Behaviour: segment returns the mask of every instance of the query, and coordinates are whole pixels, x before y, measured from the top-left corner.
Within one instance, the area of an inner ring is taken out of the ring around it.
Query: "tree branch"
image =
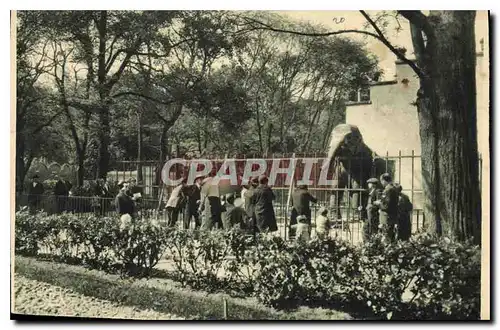
[[[129,91],[125,91],[127,92],[122,92],[112,95],[111,98],[115,98],[123,96],[131,95],[136,96],[153,101],[160,104],[166,105],[170,105],[175,102],[174,100],[168,101],[163,101],[150,96],[145,95],[137,92]]]
[[[33,130],[31,134],[34,135],[38,133],[45,127],[49,126],[58,116],[62,114],[65,110],[63,109],[56,113],[52,116],[45,122],[39,125]]]
[[[383,34],[379,27],[376,24],[364,10],[360,10],[360,12],[375,30],[379,36],[377,39],[381,41],[387,47],[402,61],[410,66],[419,77],[423,77],[423,73],[421,69],[416,65],[416,63],[410,60],[404,56],[404,54],[394,47]]]
[[[417,63],[421,66],[422,66],[422,59],[425,49],[425,45],[423,40],[422,31],[421,29],[414,24],[410,22],[410,31],[411,33],[412,43],[414,47],[414,51]]]
[[[276,28],[270,25],[260,21],[253,19],[254,18],[245,17],[245,19],[261,26],[262,27],[254,27],[255,30],[267,30],[275,32],[287,33],[297,35],[303,36],[320,37],[324,37],[342,34],[351,33],[362,34],[367,35],[380,40],[380,37],[376,34],[371,32],[359,30],[351,29],[342,30],[327,32],[318,33],[312,32],[303,32],[291,30]]]
[[[420,11],[406,11],[402,10],[397,12],[405,18],[412,24],[413,24],[424,32],[428,38],[434,38],[434,31],[432,27],[429,22],[428,18]]]
[[[254,19],[249,17],[245,17],[244,19],[253,23],[260,25],[262,27],[255,27],[256,30],[262,29],[277,32],[286,33],[304,36],[323,37],[343,34],[350,33],[362,34],[370,36],[380,41],[387,47],[402,61],[410,66],[415,72],[419,77],[424,75],[421,70],[413,61],[408,59],[399,51],[394,47],[382,33],[378,27],[375,23],[364,11],[360,11],[362,14],[374,28],[377,33],[370,32],[361,30],[350,29],[334,31],[330,32],[319,33],[309,32],[302,32],[284,29],[275,28],[270,25]]]
[[[116,59],[121,53],[125,52],[125,50],[124,49],[120,49],[116,51],[116,53],[111,56],[111,53],[106,63],[105,72],[108,73],[109,73],[110,70]]]

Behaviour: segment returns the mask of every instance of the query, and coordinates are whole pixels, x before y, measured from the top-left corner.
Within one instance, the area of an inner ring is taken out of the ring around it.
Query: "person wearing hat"
[[[391,176],[387,173],[381,174],[380,181],[384,188],[380,199],[372,203],[379,207],[379,226],[386,237],[389,241],[393,241],[395,238],[395,227],[398,221],[398,210],[399,194],[394,185]]]
[[[381,192],[378,188],[379,182],[378,178],[371,178],[367,180],[368,188],[368,196],[366,209],[367,213],[367,219],[363,226],[363,241],[366,242],[374,235],[376,234],[378,229],[379,223],[379,207],[374,204]]]
[[[54,184],[53,192],[56,199],[56,213],[60,213],[64,211],[65,211],[68,195],[69,197],[69,188],[58,174],[54,177],[57,179],[55,186]]]
[[[182,179],[180,184],[175,187],[172,191],[166,205],[167,215],[167,226],[171,227],[175,226],[177,223],[180,211],[184,208],[186,200],[186,196],[184,194],[184,188],[185,190],[187,179]]]
[[[117,184],[120,190],[118,194],[115,199],[115,204],[117,213],[121,216],[128,213],[133,220],[135,213],[135,206],[134,202],[132,198],[128,192],[129,188],[129,184],[126,180],[122,180]]]
[[[32,177],[32,181],[29,186],[28,189],[28,204],[30,212],[34,213],[38,211],[40,209],[43,195],[44,193],[44,187],[42,183],[40,181],[39,175],[35,173]]]
[[[277,225],[273,204],[273,200],[276,198],[272,190],[268,185],[268,179],[266,175],[261,175],[259,178],[259,186],[256,188],[254,193],[251,197],[251,203],[253,208],[254,216],[254,230],[257,232],[263,232],[268,231],[273,232],[278,230]]]
[[[197,176],[194,181],[193,185],[186,186],[184,189],[184,195],[186,196],[187,200],[184,210],[183,217],[183,223],[184,229],[189,229],[192,217],[193,219],[194,217],[195,229],[197,229],[201,226],[200,217],[198,210],[199,205],[201,200],[201,183],[204,177],[200,176]]]
[[[201,200],[199,208],[199,213],[204,215],[202,217],[201,230],[212,230],[214,227],[219,228],[223,228],[222,219],[222,204],[220,196],[219,183],[217,178],[215,178],[214,174],[210,173],[208,177],[203,180],[201,184]]]
[[[244,209],[240,207],[234,206],[235,197],[234,193],[230,193],[225,195],[225,203],[224,208],[225,210],[223,220],[223,226],[225,230],[238,229],[242,229],[245,227],[245,223],[244,223],[246,215]]]
[[[411,217],[413,206],[408,196],[402,192],[402,186],[399,184],[395,184],[396,189],[399,193],[398,204],[398,224],[397,231],[398,239],[406,241],[410,239],[411,235],[411,229],[412,225],[411,221]]]
[[[317,199],[312,195],[310,193],[307,188],[307,185],[297,185],[296,189],[292,194],[291,203],[292,201],[292,211],[290,225],[297,223],[297,216],[302,215],[306,216],[307,220],[310,225],[311,221],[311,212],[310,203],[316,203]],[[290,231],[290,236],[293,236],[293,231]]]
[[[252,203],[252,197],[259,183],[258,181],[258,177],[252,177],[254,178],[249,178],[249,182],[245,190],[246,191],[242,191],[242,197],[244,201],[244,207],[246,214],[246,219],[247,227],[251,228],[253,225],[255,221],[254,216],[254,206]]]

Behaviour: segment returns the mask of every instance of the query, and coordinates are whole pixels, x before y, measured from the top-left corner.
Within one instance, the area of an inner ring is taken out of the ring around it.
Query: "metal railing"
[[[113,198],[69,196],[68,197],[44,195],[40,196],[16,195],[16,209],[26,206],[33,212],[42,211],[51,214],[66,212],[74,214],[78,217],[86,217],[90,215],[95,215],[99,217],[118,217]],[[363,223],[360,218],[360,212],[351,208],[344,203],[340,207],[342,216],[331,231],[330,236],[345,240],[358,245],[363,239]],[[291,209],[286,206],[288,188],[274,188],[276,199],[273,204],[278,227],[278,231],[273,234],[289,240],[290,235],[288,226],[290,217],[289,213]],[[137,208],[140,217],[146,219],[154,219],[162,223],[167,223],[168,219],[164,201],[160,202],[156,199],[144,198]],[[330,210],[330,191],[323,189],[311,189],[310,192],[318,199],[317,203],[312,205],[311,210],[312,219],[316,218],[319,208],[323,206]],[[426,224],[424,215],[421,209],[414,209],[412,217],[412,231],[415,232],[424,228]],[[177,224],[181,229],[183,222],[183,213],[180,211]],[[311,230],[313,236],[315,231],[314,225]],[[191,221],[191,226],[194,226],[194,221]]]

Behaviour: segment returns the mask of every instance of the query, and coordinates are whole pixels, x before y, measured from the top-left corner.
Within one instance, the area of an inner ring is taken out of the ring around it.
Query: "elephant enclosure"
[[[338,175],[338,170],[331,163],[326,176],[321,171],[326,158],[326,153],[314,153],[298,154],[240,155],[217,155],[200,157],[210,161],[213,165],[211,173],[215,174],[226,161],[234,161],[239,185],[244,174],[246,164],[250,161],[261,160],[267,165],[264,172],[271,180],[275,177],[274,182],[270,182],[277,195],[277,200],[286,202],[286,198],[291,183],[304,178],[310,180],[308,187],[321,201],[329,202],[331,193],[338,191],[355,193],[364,188],[351,185],[341,188],[333,188],[331,183],[324,180],[335,180]],[[403,192],[409,196],[416,209],[420,208],[422,191],[420,156],[413,153],[403,155],[400,151],[399,155],[375,155],[374,160],[383,167],[377,170],[373,168],[369,176],[377,177],[384,172],[388,172],[393,175],[394,181],[400,183],[403,187]],[[161,172],[165,164],[155,161],[120,161],[107,176],[116,181],[133,177],[142,177],[142,185],[146,194],[153,198],[157,198],[160,193],[159,189],[162,185]],[[198,159],[186,159],[185,166],[178,164],[172,166],[168,174],[170,178],[175,179],[188,176],[192,162],[198,161]],[[348,171],[362,176],[366,176],[353,166]],[[360,160],[365,159],[354,158],[346,160],[346,164]],[[248,167],[255,171],[259,168],[257,163]],[[277,168],[286,173],[271,173]],[[344,198],[343,205],[348,206],[347,198]],[[172,187],[166,187],[166,191],[170,191]],[[295,168],[293,168],[293,160],[295,160]],[[137,175],[140,170],[142,175]]]
[[[269,177],[273,177],[272,170],[273,166],[290,169],[284,173],[274,174],[275,181],[272,187],[276,197],[274,204],[279,230],[275,233],[288,239],[289,235],[288,227],[290,219],[289,195],[293,187],[289,184],[303,178],[305,171],[307,178],[312,181],[308,186],[311,193],[318,199],[318,203],[312,207],[312,217],[316,218],[316,213],[322,205],[329,209],[329,217],[335,218],[336,202],[336,193],[342,193],[342,198],[339,205],[341,217],[336,228],[332,229],[331,235],[345,239],[355,244],[362,241],[362,223],[360,219],[361,214],[357,207],[360,201],[360,192],[366,190],[366,184],[360,187],[348,185],[342,188],[334,188],[321,182],[321,169],[326,155],[321,153],[303,155],[275,154],[261,158],[267,165],[265,172]],[[144,202],[142,208],[143,217],[156,217],[161,221],[166,221],[166,215],[162,207],[166,201],[172,188],[164,185],[161,180],[161,174],[164,164],[157,161],[121,161],[108,175],[111,179],[116,181],[133,177],[138,178],[142,177],[141,184],[144,190]],[[421,174],[420,155],[410,154],[387,155],[375,157],[376,161],[383,166],[381,171],[392,173],[395,182],[402,184],[404,194],[408,195],[414,206],[412,231],[420,230],[427,224],[422,209],[423,193],[421,183]],[[112,200],[88,197],[72,196],[67,204],[69,212],[85,215],[97,211],[93,205],[107,205],[98,208],[98,212],[112,217],[115,213]],[[241,182],[247,161],[258,159],[259,155],[252,155],[247,157],[234,157],[239,185]],[[173,166],[169,174],[172,179],[188,176],[191,160],[187,159],[186,166]],[[213,163],[212,173],[218,171],[226,159],[232,159],[228,156],[205,157]],[[53,196],[44,196],[41,208],[51,213],[55,202]],[[329,181],[335,178],[334,166],[330,166],[326,176]],[[17,196],[17,206],[26,205],[27,196]],[[309,177],[307,167],[307,163],[312,163]],[[251,166],[252,170],[257,170],[257,166]],[[294,170],[293,165],[293,160],[297,162]],[[375,170],[369,176],[377,174]],[[292,172],[294,180],[290,180]],[[165,188],[162,193],[160,187]],[[138,170],[142,172],[139,177]]]
[[[212,162],[213,166],[211,173],[215,174],[219,170],[226,160],[234,160],[239,185],[245,171],[245,165],[250,161],[260,159],[264,161],[266,165],[265,174],[274,179],[272,186],[276,196],[274,204],[279,227],[277,234],[288,238],[288,226],[290,219],[290,211],[288,205],[289,196],[291,189],[290,184],[305,178],[311,180],[308,189],[318,199],[318,203],[313,207],[312,213],[313,219],[320,206],[324,206],[330,209],[330,216],[332,216],[336,207],[335,194],[342,193],[343,197],[339,206],[342,217],[338,222],[338,228],[333,229],[332,235],[338,236],[355,243],[362,241],[362,223],[360,219],[360,212],[357,208],[360,201],[359,192],[366,190],[366,183],[361,187],[349,184],[341,188],[333,188],[331,183],[326,184],[322,175],[322,167],[326,159],[326,153],[317,153],[297,154],[241,155],[216,155],[203,157]],[[413,152],[406,154],[400,152],[396,155],[375,155],[374,158],[380,167],[373,169],[369,176],[377,177],[384,172],[388,172],[393,175],[394,181],[402,185],[404,193],[408,195],[414,206],[412,231],[422,229],[425,225],[425,220],[422,210],[423,195],[421,181],[422,181],[420,156]],[[126,179],[132,176],[137,176],[137,169],[142,169],[145,192],[156,192],[150,197],[156,199],[160,196],[161,174],[164,164],[149,162],[125,161],[119,163],[112,174],[115,180]],[[175,179],[188,176],[191,164],[195,159],[186,159],[186,166],[174,165],[169,172],[169,177]],[[326,180],[335,180],[338,176],[338,169],[331,163],[326,176]],[[350,170],[355,176],[364,174],[356,173],[356,169],[353,165]],[[258,170],[258,165],[253,164],[250,168],[254,171]],[[354,164],[357,159],[352,159],[345,162]],[[276,173],[276,167],[286,173]],[[172,187],[167,187],[164,196],[170,191]],[[295,160],[295,169],[293,165]]]

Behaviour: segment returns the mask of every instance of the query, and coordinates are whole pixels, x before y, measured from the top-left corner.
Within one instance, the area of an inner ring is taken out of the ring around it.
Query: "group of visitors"
[[[402,192],[402,185],[393,182],[391,176],[387,173],[380,176],[380,181],[376,178],[371,178],[367,181],[368,187],[368,202],[366,206],[366,210],[368,216],[363,226],[363,240],[366,242],[379,231],[390,241],[394,241],[396,238],[402,240],[408,240],[411,235],[411,214],[413,206],[408,196]],[[318,211],[315,221],[311,221],[311,212],[310,203],[316,203],[317,199],[309,193],[306,185],[299,185],[292,195],[292,202],[291,227],[290,236],[302,241],[308,241],[311,236],[311,229],[314,224],[316,235],[320,239],[327,238],[334,223],[328,219],[328,211],[325,207],[321,207]]]
[[[411,214],[413,206],[408,196],[402,192],[403,189],[401,185],[393,182],[391,176],[386,173],[380,176],[380,182],[375,178],[368,179],[369,194],[367,206],[367,213],[368,217],[363,230],[363,237],[365,241],[368,241],[372,235],[376,234],[380,230],[390,242],[396,239],[407,240],[411,237]]]
[[[273,203],[275,196],[272,190],[268,185],[268,178],[264,174],[259,177],[251,178],[248,184],[242,188],[241,193],[242,205],[234,205],[237,197],[235,192],[220,196],[218,184],[210,184],[214,177],[197,177],[193,185],[187,185],[185,179],[172,191],[166,204],[168,226],[176,226],[179,215],[183,214],[183,228],[188,229],[194,218],[195,229],[210,230],[214,228],[228,229],[237,228],[259,232],[272,232],[278,230]]]
[[[273,232],[278,230],[273,203],[275,195],[269,184],[266,174],[259,177],[250,178],[248,184],[243,186],[241,192],[241,205],[235,205],[236,196],[233,192],[220,197],[218,184],[210,184],[214,176],[196,178],[193,185],[187,185],[186,178],[173,190],[166,203],[167,223],[170,227],[176,226],[180,214],[183,219],[183,228],[188,229],[193,219],[195,229],[211,230],[213,227],[226,229],[239,228],[256,232]],[[366,207],[367,217],[363,226],[363,241],[367,241],[378,232],[382,233],[390,242],[396,239],[407,240],[411,237],[411,215],[413,206],[408,196],[402,192],[402,186],[393,182],[390,174],[386,173],[379,178],[371,178],[367,181],[368,187],[368,198]],[[312,220],[311,203],[317,203],[317,199],[309,192],[306,185],[298,185],[291,197],[292,208],[290,226],[290,237],[303,241],[309,240],[314,225],[316,236],[320,239],[327,238],[334,223],[328,217],[328,208],[322,207],[318,210],[316,220]],[[115,199],[116,212],[121,216],[127,214],[133,219],[139,215],[143,191],[135,178],[118,182],[119,192]],[[72,185],[68,180],[57,176],[53,191],[56,201],[56,212],[60,213],[67,210],[68,198]],[[41,209],[41,203],[45,188],[38,175],[34,174],[28,188],[28,205],[31,213]],[[96,181],[94,195],[99,201],[96,212],[106,214],[108,206],[106,200],[112,196],[110,182],[100,179]]]
[[[34,213],[44,208],[43,207],[42,203],[43,201],[43,196],[45,193],[45,187],[38,174],[36,172],[31,178],[31,183],[30,181],[27,188],[28,198],[28,208],[31,213]],[[65,178],[63,178],[58,175],[55,176],[56,181],[53,190],[53,194],[55,197],[55,212],[60,213],[67,210],[68,206],[68,197],[72,188],[72,184]]]

